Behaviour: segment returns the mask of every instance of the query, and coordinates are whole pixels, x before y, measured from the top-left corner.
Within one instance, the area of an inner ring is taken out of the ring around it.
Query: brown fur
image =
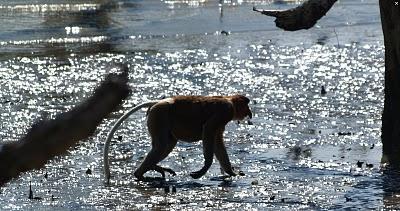
[[[232,120],[243,120],[246,116],[253,117],[248,105],[249,99],[241,95],[235,95],[233,96],[178,96],[161,100],[149,109],[147,122],[148,130],[152,140],[152,148],[141,165],[134,173],[138,179],[143,179],[143,174],[150,170],[155,170],[159,172],[164,176],[165,171],[175,175],[175,172],[170,169],[161,167],[156,164],[166,158],[175,146],[178,140],[189,142],[203,141],[203,150],[205,161],[204,166],[198,171],[190,173],[193,178],[199,178],[205,174],[213,162],[213,155],[215,154],[225,172],[232,176],[236,175],[231,166],[223,141],[223,134],[226,124]]]

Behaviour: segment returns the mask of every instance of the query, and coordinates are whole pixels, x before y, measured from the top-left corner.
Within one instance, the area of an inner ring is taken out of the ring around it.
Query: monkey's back
[[[233,107],[229,100],[221,96],[177,96],[172,98],[174,102],[170,104],[169,114],[173,133],[176,138],[188,141],[196,141],[202,139],[203,126],[212,118],[212,121],[216,121],[215,123],[223,127],[233,118]]]

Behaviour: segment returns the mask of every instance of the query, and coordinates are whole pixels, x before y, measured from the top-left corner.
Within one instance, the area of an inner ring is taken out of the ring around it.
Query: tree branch
[[[43,167],[46,162],[58,155],[65,153],[68,149],[79,141],[92,135],[96,128],[104,118],[121,104],[122,100],[126,98],[131,90],[127,87],[128,76],[128,67],[123,67],[123,73],[118,75],[116,74],[109,74],[106,78],[94,92],[92,96],[71,110],[57,115],[55,119],[51,120],[44,120],[33,124],[26,136],[15,142],[10,142],[0,146],[0,187],[13,178],[15,178],[22,172]]]
[[[304,29],[308,29],[314,26],[318,20],[324,16],[329,10],[337,0],[308,0],[301,5],[295,8],[287,10],[282,11],[276,10],[260,10],[253,7],[253,11],[255,11],[268,16],[276,17],[275,23],[277,27],[281,28],[288,31],[294,31]]]

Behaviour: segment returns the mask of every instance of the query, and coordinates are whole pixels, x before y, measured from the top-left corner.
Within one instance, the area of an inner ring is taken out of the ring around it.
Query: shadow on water
[[[170,179],[166,180],[165,178],[159,177],[147,177],[142,181],[136,180],[129,183],[129,187],[133,188],[142,189],[145,187],[146,191],[150,188],[154,190],[158,188],[164,189],[170,187],[182,189],[192,189],[208,187],[212,187],[212,184],[205,184],[191,180],[185,181]],[[236,187],[237,185],[232,181],[232,177],[225,175],[220,176],[215,176],[210,178],[210,181],[217,182],[219,187]],[[114,184],[113,183],[105,185],[109,187],[115,186],[119,186],[121,184]]]
[[[390,209],[399,209],[400,207],[400,168],[391,167],[387,167],[383,169],[382,181],[383,197],[383,203],[385,208]]]
[[[379,176],[374,177],[368,180],[361,181],[357,183],[354,187],[357,191],[348,193],[346,197],[346,202],[348,207],[357,206],[363,206],[364,208],[375,209],[379,208],[380,209],[398,210],[400,207],[400,168],[391,166],[390,165],[381,167]],[[375,194],[371,193],[375,192]]]
[[[307,158],[312,156],[312,149],[310,147],[306,146],[295,146],[291,148],[290,148],[288,152],[287,153],[287,158],[293,160],[298,161],[302,158],[304,157]]]

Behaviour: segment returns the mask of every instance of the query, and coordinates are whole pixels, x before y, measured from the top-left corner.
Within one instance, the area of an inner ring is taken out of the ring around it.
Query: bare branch
[[[275,23],[277,27],[281,28],[288,31],[294,31],[304,29],[308,29],[314,26],[318,20],[324,16],[329,10],[337,0],[308,0],[301,5],[295,8],[287,10],[282,11],[276,10],[260,10],[253,7],[253,11],[255,11],[268,16],[276,17]]]
[[[68,149],[79,141],[92,135],[98,125],[106,116],[119,106],[123,99],[127,97],[130,91],[127,85],[128,78],[127,67],[123,67],[123,73],[118,75],[116,74],[109,74],[101,84],[94,92],[92,96],[71,110],[57,115],[55,119],[51,120],[44,120],[33,124],[26,136],[15,142],[10,142],[0,146],[0,187],[11,179],[16,177],[22,172],[43,167],[46,162],[56,156],[65,153]]]

